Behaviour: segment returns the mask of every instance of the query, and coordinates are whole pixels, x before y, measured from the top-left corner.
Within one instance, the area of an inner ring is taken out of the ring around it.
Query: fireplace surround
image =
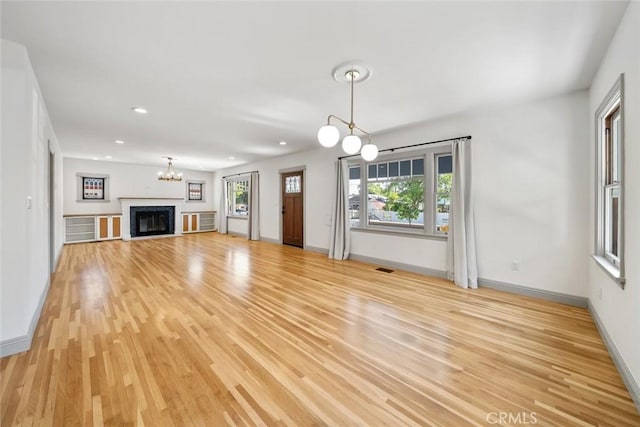
[[[175,228],[175,206],[132,206],[130,209],[130,233],[132,238],[137,237],[159,235],[174,234]]]
[[[182,235],[182,230],[179,226],[180,222],[179,214],[183,211],[183,198],[163,198],[141,197],[120,197],[122,217],[121,225],[122,237],[125,241],[133,239],[175,236]],[[146,231],[139,233],[136,232],[136,212],[142,212],[146,209],[151,215],[147,215],[143,222],[143,227]],[[164,220],[158,218],[150,219],[156,212],[153,210],[158,208],[161,210],[170,210],[168,217],[164,215]],[[161,234],[152,229],[158,228],[162,225],[161,221],[164,221],[164,225],[170,227],[168,232]]]

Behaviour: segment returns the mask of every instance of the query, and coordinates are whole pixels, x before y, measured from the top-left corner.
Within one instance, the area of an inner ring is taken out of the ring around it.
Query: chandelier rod
[[[351,133],[352,135],[353,133],[353,127],[355,127],[355,124],[353,119],[354,113],[354,83],[355,77],[353,67],[349,73],[351,81],[351,118],[349,126]]]
[[[223,178],[221,179],[225,179],[231,177],[245,175],[250,175],[250,174],[255,172],[259,172],[258,170],[254,170],[252,171],[251,171],[240,173],[233,174],[221,177]]]
[[[458,137],[439,140],[415,144],[396,147],[385,149],[379,150],[379,153],[384,152],[393,152],[397,150],[416,147],[421,146],[433,144],[445,142],[459,140],[467,140],[471,142],[472,136],[468,135],[469,136]],[[342,159],[360,156],[360,154],[353,154],[355,155],[340,156],[337,160],[342,160]]]
[[[346,125],[351,129],[355,129],[359,131],[363,134],[367,136],[368,140],[368,143],[371,143],[371,134],[366,131],[360,128],[354,124],[350,123],[339,117],[335,115],[329,115],[327,119],[327,124],[329,125],[332,123],[330,122],[331,118],[333,118],[341,122]],[[353,132],[350,133],[353,134]]]

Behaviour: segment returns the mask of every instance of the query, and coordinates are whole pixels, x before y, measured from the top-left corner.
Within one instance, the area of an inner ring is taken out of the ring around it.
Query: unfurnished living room
[[[1,1],[0,206],[0,426],[273,426],[640,426],[640,2],[632,1],[192,1]]]

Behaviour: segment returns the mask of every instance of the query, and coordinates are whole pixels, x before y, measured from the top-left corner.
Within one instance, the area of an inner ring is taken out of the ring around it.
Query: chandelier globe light
[[[342,148],[344,152],[350,155],[356,155],[359,151],[365,161],[371,161],[378,157],[378,148],[372,143],[370,134],[357,126],[354,121],[354,86],[356,82],[361,82],[367,80],[371,75],[371,71],[362,64],[346,63],[336,67],[333,73],[334,79],[340,82],[349,82],[351,91],[350,102],[350,120],[348,121],[334,115],[329,115],[327,119],[327,123],[320,128],[318,132],[318,140],[321,145],[328,148],[335,146],[338,142],[340,138],[340,133],[337,127],[331,124],[332,119],[337,121],[347,126],[349,130],[349,134],[345,136],[342,142]],[[354,130],[367,137],[367,143],[363,145],[360,137],[354,134]]]
[[[362,145],[360,138],[356,135],[350,134],[343,138],[342,147],[346,154],[352,155],[357,154],[360,149]]]
[[[157,175],[158,175],[158,180],[165,181],[172,181],[177,182],[182,181],[182,173],[176,173],[174,168],[172,162],[175,159],[171,157],[163,157],[168,159],[168,163],[167,167],[165,171],[159,171]]]
[[[321,145],[325,147],[330,148],[336,145],[340,139],[340,135],[339,131],[335,126],[331,125],[325,125],[320,128],[318,132],[318,139]]]
[[[363,146],[360,154],[365,161],[371,161],[376,159],[378,155],[378,149],[376,145],[372,144],[367,144]]]

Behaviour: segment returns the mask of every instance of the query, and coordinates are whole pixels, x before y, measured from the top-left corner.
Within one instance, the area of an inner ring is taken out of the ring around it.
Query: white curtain
[[[331,232],[329,250],[329,258],[340,260],[344,260],[349,258],[350,246],[350,236],[349,199],[349,182],[347,161],[343,159],[337,161],[336,172],[337,170],[336,191],[333,213],[332,212]]]
[[[226,179],[222,179],[222,185],[220,201],[219,210],[220,210],[219,221],[219,225],[218,232],[222,234],[227,234],[227,214],[228,210],[227,206],[228,194],[227,195],[228,187],[228,183]]]
[[[471,166],[471,151],[467,140],[455,140],[452,145],[452,157],[453,169],[449,226],[447,245],[447,276],[458,286],[464,288],[477,288],[477,271],[474,218],[474,201],[472,189]]]
[[[248,230],[248,240],[260,240],[260,234],[259,223],[260,219],[259,204],[259,173],[256,171],[250,173],[249,184],[249,207]]]

